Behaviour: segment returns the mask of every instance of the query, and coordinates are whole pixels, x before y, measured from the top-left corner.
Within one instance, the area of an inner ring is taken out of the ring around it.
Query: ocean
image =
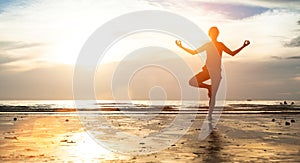
[[[14,113],[23,112],[36,114],[41,113],[50,113],[48,114],[65,113],[71,114],[74,113],[83,113],[81,112],[90,113],[117,114],[125,112],[129,112],[133,114],[149,114],[153,113],[168,114],[175,114],[179,113],[190,114],[206,114],[208,110],[208,101],[178,101],[174,100],[166,101],[148,101],[144,100],[122,101],[103,100],[93,101],[80,101],[75,104],[75,100],[0,100],[0,112],[4,113]],[[285,101],[287,102],[276,100],[243,100],[245,101],[237,100],[230,100],[225,102],[224,106],[221,108],[224,114],[262,114],[291,113],[300,113],[300,101]]]

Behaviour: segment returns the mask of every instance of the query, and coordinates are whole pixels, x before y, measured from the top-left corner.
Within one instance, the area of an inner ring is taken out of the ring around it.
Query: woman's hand
[[[249,45],[250,43],[250,41],[249,40],[245,40],[244,43],[243,47],[244,46],[245,47]]]
[[[178,46],[182,48],[182,45],[181,40],[176,40],[175,42],[177,45]]]

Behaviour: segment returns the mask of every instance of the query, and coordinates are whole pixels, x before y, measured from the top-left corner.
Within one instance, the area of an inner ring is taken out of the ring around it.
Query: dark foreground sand
[[[122,155],[110,152],[96,144],[93,140],[84,130],[78,117],[74,114],[60,113],[48,114],[42,113],[38,114],[22,113],[1,113],[0,122],[0,162],[107,162],[242,162],[246,161],[255,162],[267,162],[271,161],[286,162],[300,162],[300,114],[223,114],[216,128],[209,137],[202,141],[197,140],[201,124],[205,115],[198,115],[192,126],[184,136],[179,139],[176,143],[165,149],[151,154],[143,155]],[[123,116],[107,116],[113,123],[114,127],[122,131],[137,135],[148,133],[156,129],[163,128],[169,120],[173,118],[173,114],[164,114],[160,120],[150,121],[152,120],[130,123],[130,119]],[[287,125],[285,124],[292,120],[296,121]],[[95,117],[90,120],[95,121]]]

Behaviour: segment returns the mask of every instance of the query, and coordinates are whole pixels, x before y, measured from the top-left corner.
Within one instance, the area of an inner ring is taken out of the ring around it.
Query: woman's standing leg
[[[210,70],[209,73],[210,71],[211,81],[211,95],[209,103],[209,115],[211,116],[212,113],[214,109],[216,101],[216,97],[220,83],[222,78],[221,75],[221,70],[217,69],[219,70]]]

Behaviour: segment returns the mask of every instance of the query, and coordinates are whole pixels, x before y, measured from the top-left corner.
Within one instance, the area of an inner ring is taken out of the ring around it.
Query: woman
[[[222,53],[223,51],[227,53],[232,56],[234,56],[238,53],[244,48],[250,44],[249,40],[245,40],[243,45],[239,48],[236,50],[232,51],[221,42],[218,41],[217,38],[219,34],[219,31],[217,27],[211,27],[208,32],[209,36],[211,39],[211,41],[206,43],[199,48],[195,50],[189,49],[185,47],[183,47],[181,42],[180,40],[176,40],[176,44],[181,48],[187,52],[193,55],[206,51],[207,55],[206,63],[201,72],[200,72],[190,79],[189,84],[192,86],[202,88],[206,88],[208,91],[208,95],[210,99],[210,107],[211,105],[211,101],[214,102],[213,107],[215,102],[215,97],[220,83],[221,77],[221,61]],[[202,83],[210,79],[211,79],[211,85],[209,85],[204,83]]]

